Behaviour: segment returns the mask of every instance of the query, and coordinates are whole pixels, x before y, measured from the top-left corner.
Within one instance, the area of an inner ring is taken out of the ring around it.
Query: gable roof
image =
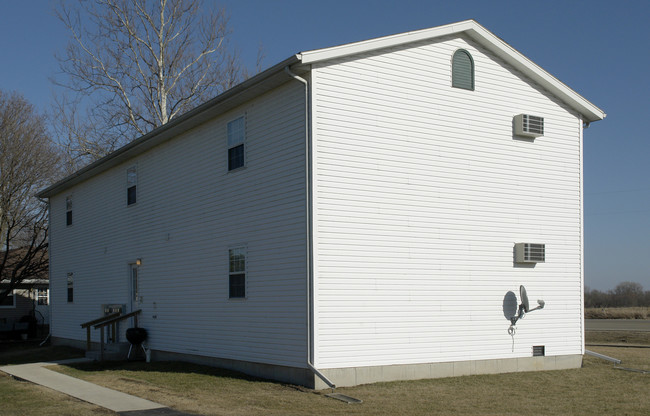
[[[553,76],[498,37],[473,20],[467,20],[459,22],[432,28],[398,34],[332,47],[304,52],[300,53],[301,63],[310,64],[339,58],[360,53],[364,53],[414,42],[430,40],[444,36],[464,34],[481,45],[565,102],[583,116],[585,121],[590,122],[604,119],[606,115],[603,111]]]
[[[75,173],[43,190],[37,196],[41,198],[49,198],[99,173],[109,169],[131,158],[243,103],[287,82],[292,79],[285,73],[285,68],[290,67],[299,74],[310,71],[311,64],[425,40],[431,40],[444,36],[464,34],[496,55],[553,94],[579,113],[587,123],[604,119],[606,115],[603,111],[520,53],[472,19],[459,22],[432,28],[398,34],[352,43],[298,53],[228,90],[211,100],[176,118],[104,157],[79,170]]]

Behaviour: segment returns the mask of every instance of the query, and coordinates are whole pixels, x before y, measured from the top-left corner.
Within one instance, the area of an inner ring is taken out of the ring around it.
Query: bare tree
[[[164,124],[175,117],[228,89],[241,79],[242,72],[236,55],[226,46],[229,33],[226,12],[210,2],[208,7],[202,0],[77,0],[74,5],[62,2],[56,10],[58,17],[70,31],[71,40],[64,54],[57,56],[62,74],[55,82],[75,94],[59,101],[57,133],[65,142],[69,152],[84,161],[95,159]]]
[[[591,290],[585,286],[585,297],[584,306],[601,308],[608,307],[625,307],[650,306],[650,291],[644,291],[643,286],[639,283],[626,281],[618,284],[615,289],[604,292],[597,290]]]
[[[35,197],[36,192],[49,184],[56,176],[59,159],[58,151],[52,145],[46,133],[45,121],[22,96],[15,93],[10,94],[0,91],[0,282],[0,302],[25,279],[39,277],[47,272],[47,249],[48,241],[47,204]]]
[[[625,281],[618,284],[613,291],[614,299],[618,307],[619,306],[625,306],[636,307],[643,303],[645,294],[641,284],[634,282]]]

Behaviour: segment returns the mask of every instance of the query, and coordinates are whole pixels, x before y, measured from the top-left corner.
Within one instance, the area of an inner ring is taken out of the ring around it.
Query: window
[[[245,147],[244,143],[245,139],[245,120],[243,116],[228,123],[227,129],[228,131],[228,170],[230,171],[245,166]]]
[[[15,308],[16,303],[15,300],[16,294],[15,296],[15,291],[13,291],[9,294],[6,297],[0,301],[0,308],[7,308],[5,309]]]
[[[127,169],[127,205],[131,205],[136,203],[137,195],[136,191],[137,187],[137,168],[134,166]]]
[[[454,53],[452,61],[452,86],[458,88],[470,90],[474,90],[474,62],[469,52],[463,49],[459,49]]]
[[[229,249],[229,298],[246,298],[246,247],[238,247],[236,248]]]
[[[66,197],[66,225],[68,226],[72,225],[72,196],[68,196],[70,197]]]
[[[74,277],[73,273],[68,273],[67,276],[67,302],[71,303],[73,301],[74,281]]]
[[[48,305],[49,303],[49,296],[48,289],[36,289],[36,294],[37,304],[40,305]]]

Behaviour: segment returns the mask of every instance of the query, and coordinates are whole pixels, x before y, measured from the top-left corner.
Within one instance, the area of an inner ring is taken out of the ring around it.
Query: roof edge
[[[199,116],[211,109],[241,94],[256,85],[263,83],[278,73],[283,72],[285,67],[301,62],[298,55],[293,55],[283,61],[248,79],[208,101],[174,119],[101,158],[80,169],[74,173],[35,194],[39,198],[49,198],[99,173],[109,169],[127,159],[136,155],[145,150],[162,143],[175,136],[169,133],[180,128],[187,129],[194,127],[194,123],[200,124]]]
[[[582,115],[588,123],[606,118],[605,112],[586,99],[500,38],[472,19],[458,22],[436,27],[392,35],[326,48],[301,52],[300,57],[303,64],[311,64],[376,50],[424,40],[437,38],[443,36],[465,33],[472,39],[492,51],[502,59],[559,97]]]
[[[354,54],[386,48],[403,44],[407,42],[416,42],[422,40],[431,39],[450,34],[459,33],[470,29],[475,25],[479,24],[475,21],[471,19],[436,27],[400,33],[331,47],[301,52],[302,63],[309,64],[352,55]]]

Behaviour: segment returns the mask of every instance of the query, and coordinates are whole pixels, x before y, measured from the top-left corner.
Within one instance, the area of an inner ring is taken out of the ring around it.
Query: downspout
[[[311,188],[310,184],[311,178],[310,172],[311,148],[311,134],[310,123],[309,100],[309,85],[308,81],[293,73],[287,65],[284,71],[294,79],[304,84],[305,90],[305,186],[306,202],[305,206],[306,230],[306,250],[307,278],[306,301],[307,309],[306,313],[307,331],[307,365],[309,369],[332,389],[336,387],[327,377],[314,367],[313,363],[311,339],[312,331],[312,327],[311,323],[312,317],[312,303],[311,299],[312,295],[313,280],[312,263],[312,240],[311,217]]]
[[[51,299],[52,292],[51,288],[52,276],[51,269],[50,265],[52,256],[51,257],[50,241],[51,233],[48,228],[48,292],[48,297]],[[52,313],[51,300],[48,303],[49,313],[49,317],[50,321],[48,327],[48,334],[44,340],[38,346],[41,347],[47,343],[50,339],[52,335]],[[40,201],[46,203],[48,211],[48,227],[50,227],[52,223],[51,218],[52,213],[51,212],[50,198],[44,199],[46,198],[37,197]]]

